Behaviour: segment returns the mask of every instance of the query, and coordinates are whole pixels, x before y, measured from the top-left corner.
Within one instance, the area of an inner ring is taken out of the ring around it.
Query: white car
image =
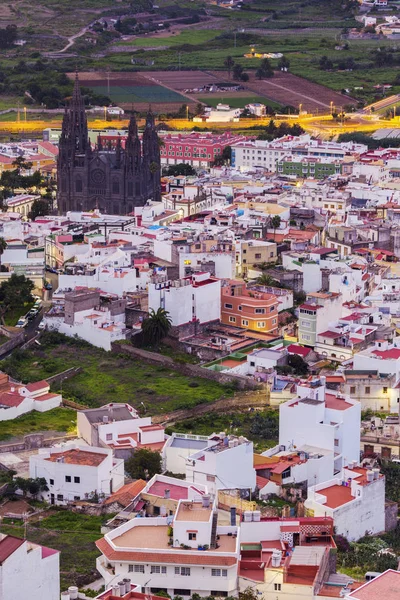
[[[38,328],[38,330],[44,330],[46,327],[46,323],[42,320],[39,325]]]
[[[16,328],[23,328],[28,324],[28,320],[24,317],[21,317],[18,321],[16,325]]]

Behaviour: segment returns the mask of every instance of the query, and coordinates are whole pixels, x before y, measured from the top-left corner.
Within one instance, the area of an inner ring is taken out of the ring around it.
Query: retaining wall
[[[212,371],[197,365],[176,362],[170,357],[162,355],[158,353],[151,352],[125,344],[119,344],[116,342],[112,344],[112,351],[118,353],[129,355],[133,358],[172,369],[189,377],[199,377],[217,382],[223,384],[233,384],[240,389],[259,389],[260,385],[253,380],[242,376],[236,376],[222,372]]]

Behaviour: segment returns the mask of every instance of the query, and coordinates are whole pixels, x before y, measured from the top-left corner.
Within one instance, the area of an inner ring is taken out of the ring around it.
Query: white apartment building
[[[166,442],[163,448],[162,453],[164,467],[166,470],[175,474],[184,474],[186,471],[186,459],[196,451],[202,450],[208,447],[208,437],[206,436],[190,434],[178,433],[173,432]]]
[[[108,496],[123,486],[124,482],[124,461],[113,457],[112,450],[101,448],[82,446],[75,442],[70,442],[62,446],[40,449],[38,454],[31,456],[29,462],[30,478],[45,478],[49,489],[42,493],[42,498],[51,504],[65,505],[72,501],[83,500],[94,494],[101,496]]]
[[[73,323],[67,323],[63,314],[55,307],[48,312],[44,317],[43,321],[47,329],[60,332],[69,337],[77,336],[95,346],[110,352],[112,343],[126,338],[125,313],[123,312],[117,315],[112,315],[111,312],[103,309],[92,308],[75,312],[73,316]]]
[[[365,371],[368,370],[384,374],[395,374],[397,382],[400,378],[400,338],[395,338],[392,343],[387,340],[375,340],[374,344],[354,355],[353,360],[353,369]]]
[[[216,507],[210,503],[210,496],[199,494],[199,500],[180,500],[175,515],[168,517],[135,518],[106,534],[96,545],[102,554],[97,560],[96,565],[107,586],[112,582],[125,578],[132,577],[145,593],[163,590],[172,597],[177,595],[187,597],[195,593],[204,596],[212,595],[217,596],[237,595],[238,562],[240,551],[239,531],[237,526],[218,526],[217,521]]]
[[[59,551],[33,543],[28,540],[0,533],[0,599],[5,600],[28,600],[60,600],[60,572],[59,565],[60,555]]]
[[[22,415],[32,411],[44,412],[60,406],[62,402],[62,395],[58,393],[50,393],[50,384],[44,380],[24,385],[11,380],[7,374],[0,372],[0,385],[1,389],[0,396],[0,421],[12,420]]]
[[[385,531],[385,476],[379,474],[379,469],[369,470],[356,466],[356,460],[352,465],[344,469],[339,477],[308,488],[308,497],[305,502],[305,506],[309,514],[317,517],[328,516],[333,518],[337,534],[342,535],[350,541],[355,541],[366,535],[375,535]]]
[[[254,490],[256,485],[256,474],[253,464],[253,443],[242,436],[226,436],[224,432],[210,436],[208,440],[208,447],[192,454],[186,460],[186,480],[194,484],[206,485],[210,493],[214,495],[221,489],[247,489]]]
[[[331,390],[327,391],[325,377],[320,378],[297,386],[297,397],[280,405],[279,432],[279,442],[282,451],[287,450],[291,451],[296,448],[302,448],[305,444],[330,451],[335,455],[334,471],[337,472],[351,461],[359,461],[360,451],[360,430],[361,408],[360,403]]]
[[[103,265],[90,267],[82,264],[76,263],[66,266],[64,273],[59,275],[58,281],[59,289],[62,290],[74,289],[78,287],[97,288],[107,293],[116,294],[121,298],[124,293],[145,290],[150,277],[150,270],[149,266],[140,269],[134,266],[124,267],[119,267]]]
[[[148,289],[148,301],[149,309],[157,310],[159,308],[163,308],[168,312],[174,326],[182,325],[196,320],[200,323],[206,323],[212,321],[219,320],[221,313],[221,284],[220,280],[210,276],[208,272],[197,272],[192,275],[175,281],[163,281],[155,283],[150,283]]]
[[[113,449],[115,455],[122,458],[129,457],[134,448],[145,448],[155,451],[160,451],[165,443],[164,427],[160,425],[153,425],[151,417],[139,417],[137,411],[131,406],[126,404],[111,403],[99,408],[78,411],[77,418],[78,437],[83,439],[89,446],[107,447]]]
[[[188,269],[191,270],[201,269],[204,262],[213,262],[215,266],[215,277],[222,279],[232,279],[235,275],[235,252],[233,251],[218,249],[218,243],[216,240],[215,245],[215,249],[210,249],[210,251],[197,251],[183,250],[179,252],[179,257],[178,261],[179,267],[179,276],[182,278],[186,276]]]
[[[362,153],[367,151],[367,146],[361,144],[345,143],[338,143],[316,140],[312,140],[308,133],[300,136],[287,136],[271,141],[258,140],[241,142],[232,145],[232,158],[231,163],[234,168],[241,169],[260,167],[272,172],[276,171],[277,163],[288,153],[299,158],[310,156],[321,158],[343,159],[347,155],[353,154],[356,158]]]

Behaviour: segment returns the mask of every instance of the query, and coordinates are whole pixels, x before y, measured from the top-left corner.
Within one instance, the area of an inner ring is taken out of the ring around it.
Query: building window
[[[132,564],[128,565],[128,572],[142,573],[143,575],[145,571],[144,566],[145,565],[135,565]]]
[[[107,435],[106,433],[106,441],[111,441],[113,439],[113,435],[112,433],[108,433]]]
[[[63,496],[62,494],[58,494],[57,497],[57,501],[63,501]]]
[[[228,303],[225,303],[224,306],[225,309],[232,309],[233,307],[233,305]]]
[[[279,583],[275,583],[274,586],[274,590],[277,591],[281,591],[281,584]]]
[[[71,483],[71,476],[65,476],[65,481],[69,483],[70,481]]]
[[[244,320],[243,318],[242,323],[243,326],[248,326],[249,324],[248,320]]]
[[[234,323],[236,323],[236,317],[230,316],[229,317],[229,322]]]
[[[191,532],[188,535],[188,539],[194,541],[197,539],[197,533]]]
[[[211,569],[211,575],[215,577],[227,577],[227,569]]]
[[[256,308],[255,311],[256,314],[265,314],[265,309],[263,308]]]
[[[80,496],[74,496],[74,501],[79,501],[80,500]]]
[[[270,312],[273,312],[275,308],[275,306],[271,306],[270,308]]]
[[[387,387],[383,387],[383,393],[386,394],[388,393],[388,388]]]
[[[257,322],[257,327],[260,328],[264,328],[265,326],[265,322]]]
[[[188,576],[190,576],[190,571],[191,571],[190,567],[175,567],[175,575]]]
[[[54,485],[54,479],[49,479],[49,483],[50,485]]]
[[[82,191],[82,180],[78,178],[75,183],[75,190],[77,193],[81,193]]]
[[[256,253],[255,255],[255,259],[261,259],[261,253]]]
[[[208,476],[206,477],[207,481],[211,482],[215,482],[215,476],[210,475],[206,475]]]
[[[166,566],[154,565],[152,565],[150,571],[151,574],[166,574],[167,570]],[[139,564],[138,566],[140,566]]]
[[[275,325],[277,322],[277,320],[275,319],[272,320],[272,325]]]
[[[211,596],[216,597],[226,597],[228,596],[228,592],[226,591],[211,591]]]
[[[350,389],[350,394],[355,394],[356,392],[356,386],[351,386]]]
[[[370,394],[370,387],[368,386],[366,387],[365,388],[365,394]]]
[[[80,481],[80,477],[78,476],[74,476],[74,483],[78,483],[79,485]]]
[[[187,589],[174,589],[174,596],[191,596],[191,590]]]

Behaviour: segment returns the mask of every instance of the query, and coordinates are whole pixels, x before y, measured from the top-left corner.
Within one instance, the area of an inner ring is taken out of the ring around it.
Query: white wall
[[[0,599],[5,600],[47,600],[59,600],[60,596],[59,563],[59,552],[42,559],[42,546],[32,547],[28,541],[25,541],[23,545],[10,555],[0,566]]]
[[[124,483],[124,461],[120,459],[113,459],[111,450],[90,447],[85,450],[105,456],[104,460],[97,466],[89,466],[81,464],[69,464],[65,462],[54,462],[45,459],[52,454],[62,452],[78,446],[74,443],[55,448],[39,450],[39,454],[30,457],[30,478],[42,477],[46,479],[49,490],[41,494],[49,502],[53,493],[55,497],[55,503],[61,505],[78,497],[83,500],[86,494],[90,494],[94,492],[101,493],[108,495],[118,490]],[[57,495],[62,495],[64,500],[57,500]],[[66,481],[66,476],[71,477],[71,482]],[[54,484],[50,484],[50,479],[54,480]],[[75,482],[75,477],[80,479]]]
[[[235,277],[235,253],[223,252],[201,252],[191,253],[183,251],[179,253],[179,277],[185,277],[185,267],[190,267],[201,266],[202,261],[215,261],[215,276],[222,279],[226,278],[231,279]],[[190,264],[184,264],[185,261],[190,261]]]

